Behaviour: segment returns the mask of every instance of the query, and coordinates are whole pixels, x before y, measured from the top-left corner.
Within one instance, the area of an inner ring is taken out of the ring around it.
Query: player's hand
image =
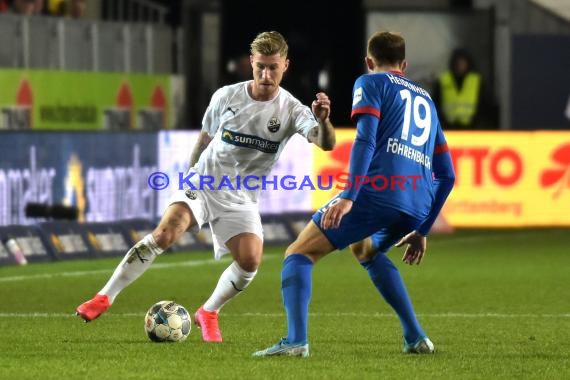
[[[320,120],[324,121],[328,119],[330,115],[330,107],[331,103],[329,98],[324,92],[316,93],[316,100],[313,101],[311,106],[313,114]]]
[[[424,257],[427,247],[427,241],[426,237],[420,234],[416,231],[412,231],[401,239],[395,245],[396,247],[400,247],[407,243],[405,252],[403,256],[402,261],[410,265],[416,264],[419,265]]]
[[[353,200],[345,199],[341,198],[338,202],[326,209],[321,220],[321,228],[325,229],[334,228],[338,228],[344,215],[346,215],[351,209],[353,204]]]

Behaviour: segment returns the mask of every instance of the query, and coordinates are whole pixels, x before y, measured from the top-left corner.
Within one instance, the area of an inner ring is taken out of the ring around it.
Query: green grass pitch
[[[421,323],[436,346],[436,355],[416,356],[403,354],[400,322],[376,291],[364,271],[347,251],[333,254],[315,266],[313,294],[309,318],[310,358],[252,358],[250,353],[274,343],[285,334],[285,320],[280,299],[280,272],[283,249],[268,248],[256,279],[247,290],[223,309],[219,319],[225,341],[221,344],[204,344],[195,326],[184,343],[151,343],[145,335],[142,322],[146,311],[157,300],[172,299],[187,307],[192,315],[211,292],[228,261],[215,262],[210,253],[166,254],[158,258],[151,269],[119,296],[110,311],[94,322],[86,324],[72,314],[76,306],[93,295],[109,277],[120,258],[60,262],[0,268],[0,379],[158,379],[173,378],[196,379],[434,379],[570,379],[570,231],[562,229],[460,231],[454,234],[429,237],[427,257],[422,265],[412,267],[401,264],[402,249],[392,249],[389,254],[403,274]]]

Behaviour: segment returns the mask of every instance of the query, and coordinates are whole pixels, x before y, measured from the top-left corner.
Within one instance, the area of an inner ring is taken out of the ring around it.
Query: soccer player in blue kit
[[[373,283],[385,300],[396,312],[402,325],[405,353],[433,353],[435,348],[418,322],[410,299],[399,271],[386,254],[392,245],[406,247],[402,260],[409,265],[420,263],[426,251],[426,237],[452,189],[455,179],[450,153],[431,97],[423,88],[403,76],[406,67],[404,38],[400,34],[389,32],[376,32],[368,40],[366,63],[369,73],[361,76],[356,80],[353,90],[352,117],[358,127],[350,158],[350,173],[351,185],[315,213],[308,224],[286,251],[281,276],[283,304],[287,315],[288,334],[275,345],[263,350],[255,352],[253,356],[310,356],[307,331],[308,309],[312,288],[312,268],[317,261],[336,249],[341,250],[350,245],[352,252],[368,273]]]

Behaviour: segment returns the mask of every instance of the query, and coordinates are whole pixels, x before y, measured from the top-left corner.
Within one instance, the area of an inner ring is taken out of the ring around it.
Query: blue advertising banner
[[[91,247],[85,235],[81,225],[75,222],[67,221],[52,221],[39,223],[39,227],[56,259],[94,258],[99,256]]]
[[[12,226],[0,226],[0,264],[5,264],[10,263],[23,265],[28,262],[53,260],[53,251],[49,248],[49,244],[37,226],[22,226],[14,225]]]
[[[282,215],[282,220],[286,225],[288,229],[290,236],[292,242],[302,231],[306,226],[312,219],[312,213],[306,212],[300,212],[296,213],[289,213]]]
[[[80,222],[98,222],[137,218],[154,219],[156,213],[157,195],[147,184],[148,176],[156,170],[157,159],[156,134],[139,132],[111,133],[83,132],[70,133],[56,132],[1,132],[0,140],[0,225],[28,225],[42,220],[25,217],[25,206],[29,203],[62,204],[77,206]]]
[[[262,220],[264,235],[264,244],[268,246],[284,245],[292,243],[297,235],[291,234],[291,229],[289,225],[289,221],[286,217],[287,213],[283,215],[262,215]]]
[[[212,249],[213,245],[210,230],[207,224],[200,232],[196,233],[186,231],[180,238],[168,251],[175,252],[189,252],[200,250],[200,251]]]
[[[123,229],[129,245],[129,247],[135,244],[148,234],[152,233],[152,232],[156,226],[156,224],[147,219],[133,219],[129,220],[123,220],[116,223]]]
[[[130,238],[126,230],[122,228],[121,223],[116,223],[99,222],[95,223],[84,223],[80,225],[84,235],[86,238],[92,252],[99,256],[105,257],[110,256],[124,256],[131,246]]]

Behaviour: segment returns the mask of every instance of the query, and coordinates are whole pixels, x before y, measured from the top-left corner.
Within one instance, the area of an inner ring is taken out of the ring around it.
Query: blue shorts
[[[360,193],[357,202],[354,202],[351,211],[343,217],[338,228],[334,229],[322,229],[320,226],[321,219],[325,210],[332,204],[338,202],[339,196],[334,197],[324,206],[313,214],[312,219],[335,248],[341,250],[351,244],[362,240],[371,236],[374,248],[379,252],[385,253],[400,239],[407,234],[418,227],[422,223],[418,219],[392,207],[385,206],[379,207],[367,201],[365,194]]]

